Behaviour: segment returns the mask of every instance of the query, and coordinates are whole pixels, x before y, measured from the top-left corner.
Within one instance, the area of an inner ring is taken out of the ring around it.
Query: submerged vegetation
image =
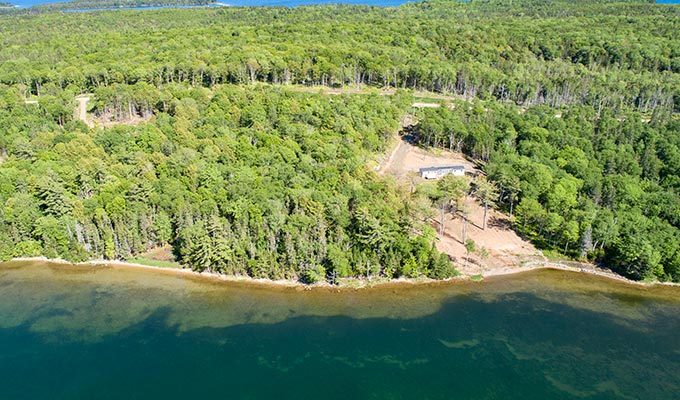
[[[450,258],[434,250],[434,231],[419,218],[416,194],[404,193],[366,167],[383,150],[414,102],[408,90],[427,90],[461,99],[419,112],[415,138],[423,145],[460,150],[483,166],[491,184],[482,200],[486,207],[495,203],[515,216],[515,229],[541,246],[573,256],[598,260],[633,278],[680,279],[680,165],[680,124],[676,117],[680,107],[680,7],[631,2],[552,2],[527,0],[510,4],[482,1],[466,3],[430,1],[393,8],[337,6],[129,11],[77,14],[6,15],[0,19],[0,229],[0,257],[43,255],[78,260],[90,258],[127,259],[156,246],[171,244],[178,260],[196,269],[312,282],[350,276],[420,276],[444,278],[455,274]],[[328,96],[285,89],[290,84],[406,89],[389,96],[374,94]],[[143,121],[139,124],[92,129],[74,118],[75,95],[92,92],[91,112],[113,122]]]

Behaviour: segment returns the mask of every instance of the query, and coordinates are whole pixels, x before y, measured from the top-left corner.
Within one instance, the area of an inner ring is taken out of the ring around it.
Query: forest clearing
[[[525,262],[534,261],[547,261],[543,254],[529,242],[520,238],[512,228],[512,224],[508,215],[496,210],[490,210],[487,216],[489,223],[485,230],[482,229],[484,210],[483,206],[470,195],[464,201],[463,208],[467,214],[468,224],[461,216],[448,212],[444,219],[444,232],[437,237],[436,245],[438,250],[452,257],[458,271],[464,276],[469,277],[477,275],[491,275],[501,271],[508,273],[515,269],[520,269]],[[474,175],[483,173],[462,154],[441,149],[425,149],[410,143],[408,137],[400,137],[387,159],[378,170],[381,175],[393,176],[405,191],[413,191],[417,185],[435,183],[427,182],[418,176],[419,168],[455,164],[464,165]],[[473,240],[477,251],[468,253],[462,235],[464,228],[468,239]],[[440,218],[431,216],[430,223],[435,229],[440,230]],[[433,213],[440,213],[437,209],[433,208]]]
[[[77,105],[75,110],[75,114],[76,118],[80,120],[90,127],[90,128],[94,127],[94,123],[88,118],[87,109],[88,102],[90,101],[91,97],[86,95],[76,96]]]

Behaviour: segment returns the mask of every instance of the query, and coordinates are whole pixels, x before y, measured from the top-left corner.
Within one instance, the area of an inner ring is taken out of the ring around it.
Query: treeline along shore
[[[86,14],[51,13],[6,15],[0,18],[0,231],[0,258],[43,256],[71,261],[128,259],[157,246],[171,245],[175,259],[195,270],[259,278],[334,282],[347,277],[419,278],[446,279],[456,275],[456,255],[441,254],[436,248],[437,233],[428,224],[433,208],[466,219],[458,200],[469,195],[512,216],[510,227],[548,253],[599,263],[632,279],[680,281],[680,134],[680,43],[677,37],[680,8],[639,2],[572,2],[524,1],[503,4],[487,0],[464,3],[428,1],[391,8],[352,6],[319,6],[294,8],[233,8],[100,12]],[[458,151],[480,166],[492,188],[482,191],[479,182],[461,181],[449,185],[415,184],[409,189],[375,173],[368,165],[387,150],[406,115],[412,116],[411,139],[420,146]],[[293,85],[369,88],[365,94],[330,96],[293,90]],[[413,90],[424,90],[454,99],[438,107],[413,111]],[[74,116],[75,96],[90,92],[89,115],[98,121],[92,128]],[[392,89],[383,97],[378,89]]]

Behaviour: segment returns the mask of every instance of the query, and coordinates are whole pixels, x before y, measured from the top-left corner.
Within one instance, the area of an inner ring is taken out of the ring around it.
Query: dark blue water
[[[204,282],[146,272],[74,271],[52,268],[46,272],[28,268],[0,269],[0,398],[7,399],[185,399],[189,398],[290,399],[312,398],[353,399],[677,399],[680,392],[680,303],[675,299],[666,300],[656,292],[642,292],[600,279],[595,286],[576,274],[541,273],[487,283],[442,285],[429,287],[336,292],[332,290],[259,289],[220,282]]]
[[[678,394],[680,355],[666,353],[677,348],[677,326],[660,320],[653,321],[648,325],[663,332],[648,334],[623,329],[602,316],[548,303],[529,296],[514,296],[489,305],[473,298],[445,306],[440,312],[430,317],[404,321],[385,319],[356,320],[343,317],[298,317],[274,325],[250,324],[222,329],[200,329],[181,334],[167,324],[164,311],[159,310],[144,321],[98,343],[52,343],[33,333],[27,325],[0,331],[0,371],[3,377],[1,387],[4,399],[116,399],[127,398],[154,399],[215,398],[289,399],[310,398],[343,399],[391,398],[396,399],[449,399],[454,392],[459,399],[489,398],[518,399],[576,398],[615,399],[627,394],[633,398],[671,399]],[[442,341],[464,342],[448,348]],[[538,305],[542,312],[530,312]]]

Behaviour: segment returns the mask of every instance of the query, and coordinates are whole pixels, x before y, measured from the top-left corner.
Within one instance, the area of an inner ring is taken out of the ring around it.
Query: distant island
[[[70,10],[105,9],[130,8],[153,7],[184,6],[205,6],[217,3],[211,0],[74,0],[72,1],[37,5],[32,7],[31,10],[51,11]]]
[[[120,9],[154,7],[174,7],[172,6],[182,7],[220,5],[212,0],[73,0],[64,2],[44,4],[40,4],[29,8],[22,9],[22,11],[30,13],[35,12],[79,10]]]

